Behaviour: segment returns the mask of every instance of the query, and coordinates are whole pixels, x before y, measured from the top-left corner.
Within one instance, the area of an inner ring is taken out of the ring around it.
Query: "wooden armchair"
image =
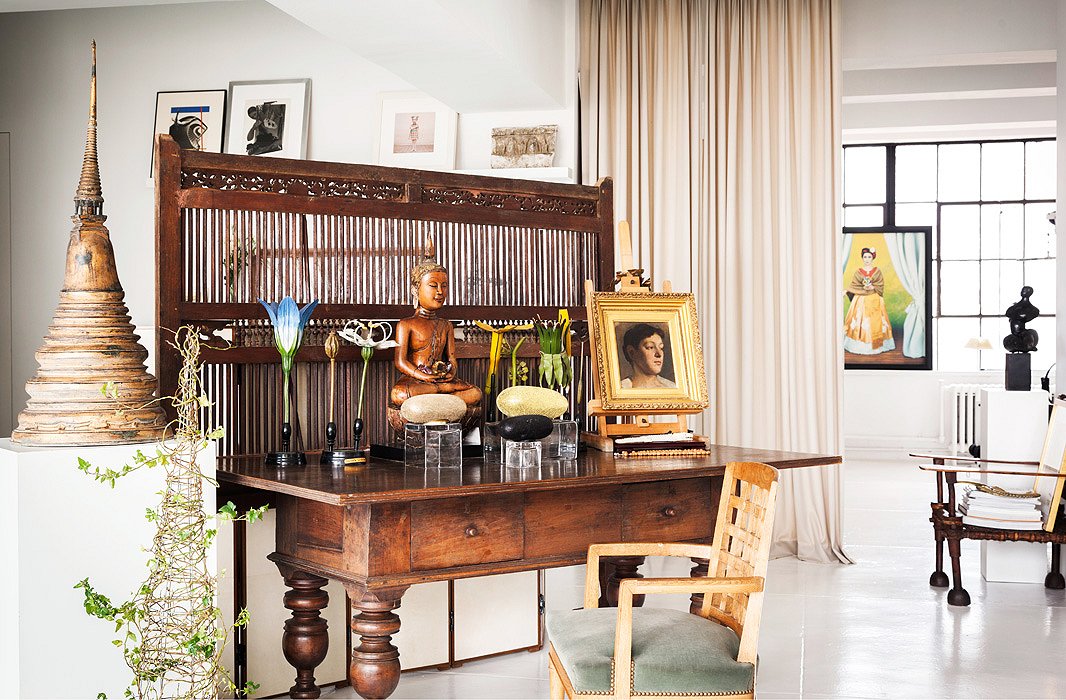
[[[712,545],[651,543],[600,544],[589,547],[584,609],[548,614],[550,696],[554,699],[612,696],[616,698],[675,698],[679,696],[754,697],[758,635],[778,484],[777,469],[761,463],[730,463],[726,470]],[[709,559],[707,578],[626,579],[620,582],[618,609],[599,608],[599,558],[605,556],[671,556]],[[661,593],[696,593],[704,595],[698,615],[676,610],[634,607],[634,596]]]

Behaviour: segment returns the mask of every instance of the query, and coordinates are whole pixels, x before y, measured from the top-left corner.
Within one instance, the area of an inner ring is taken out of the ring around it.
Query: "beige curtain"
[[[609,175],[615,179],[616,217],[633,223],[635,255],[657,285],[669,278],[677,290],[691,289],[697,297],[713,404],[701,426],[716,442],[764,448],[840,454],[842,450],[842,312],[838,252],[839,225],[840,93],[839,0],[581,0],[581,41],[582,179],[587,183]],[[848,561],[842,546],[841,518],[842,486],[838,467],[783,471],[773,553],[818,561]]]

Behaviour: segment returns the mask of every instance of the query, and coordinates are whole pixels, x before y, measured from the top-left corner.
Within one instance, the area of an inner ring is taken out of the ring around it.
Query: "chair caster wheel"
[[[971,601],[968,592],[962,588],[953,588],[948,592],[947,599],[949,605],[956,606],[969,606]]]
[[[949,580],[947,574],[943,571],[936,571],[931,574],[929,581],[930,586],[941,588],[947,588],[949,584]]]

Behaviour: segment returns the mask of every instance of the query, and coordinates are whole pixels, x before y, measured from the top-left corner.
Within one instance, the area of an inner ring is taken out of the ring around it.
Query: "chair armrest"
[[[600,593],[599,562],[600,557],[626,557],[665,556],[712,559],[712,549],[710,545],[675,543],[612,543],[608,544],[594,544],[589,547],[587,558],[584,608],[597,608]]]
[[[1038,470],[1032,471],[1000,470],[975,468],[977,469],[967,469],[955,467],[946,467],[939,465],[920,465],[919,470],[937,473],[966,474],[982,474],[1026,476],[1035,477],[1066,478],[1066,473],[1060,473],[1049,471],[1042,471]],[[1018,462],[1015,464],[1026,464],[1036,466],[1040,465],[1036,462]]]
[[[623,596],[627,599],[628,605],[632,606],[633,596],[637,594],[710,593],[724,593],[759,592],[763,591],[764,581],[763,577],[688,577],[684,578],[663,578],[627,579],[620,582],[619,608],[623,606]]]
[[[909,453],[910,457],[922,459],[938,459],[950,461],[961,461],[994,464],[1006,464],[1027,465],[1034,466],[1040,463],[1035,461],[1011,460],[999,460],[981,459],[968,456],[928,453]]]
[[[634,594],[702,592],[706,594],[717,593],[760,592],[764,587],[764,579],[760,577],[699,577],[689,578],[628,579],[622,581],[620,585],[612,677],[612,685],[616,693],[615,697],[631,697],[628,692],[632,668],[632,642],[633,598]]]

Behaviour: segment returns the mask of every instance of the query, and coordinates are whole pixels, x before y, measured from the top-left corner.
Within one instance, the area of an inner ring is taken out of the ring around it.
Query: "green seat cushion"
[[[635,607],[633,611],[633,692],[638,693],[663,694],[674,693],[716,694],[747,693],[753,692],[754,664],[736,662],[740,639],[729,628],[696,615],[676,610]],[[617,613],[615,607],[550,612],[546,621],[548,636],[575,690],[584,693],[610,693]]]

